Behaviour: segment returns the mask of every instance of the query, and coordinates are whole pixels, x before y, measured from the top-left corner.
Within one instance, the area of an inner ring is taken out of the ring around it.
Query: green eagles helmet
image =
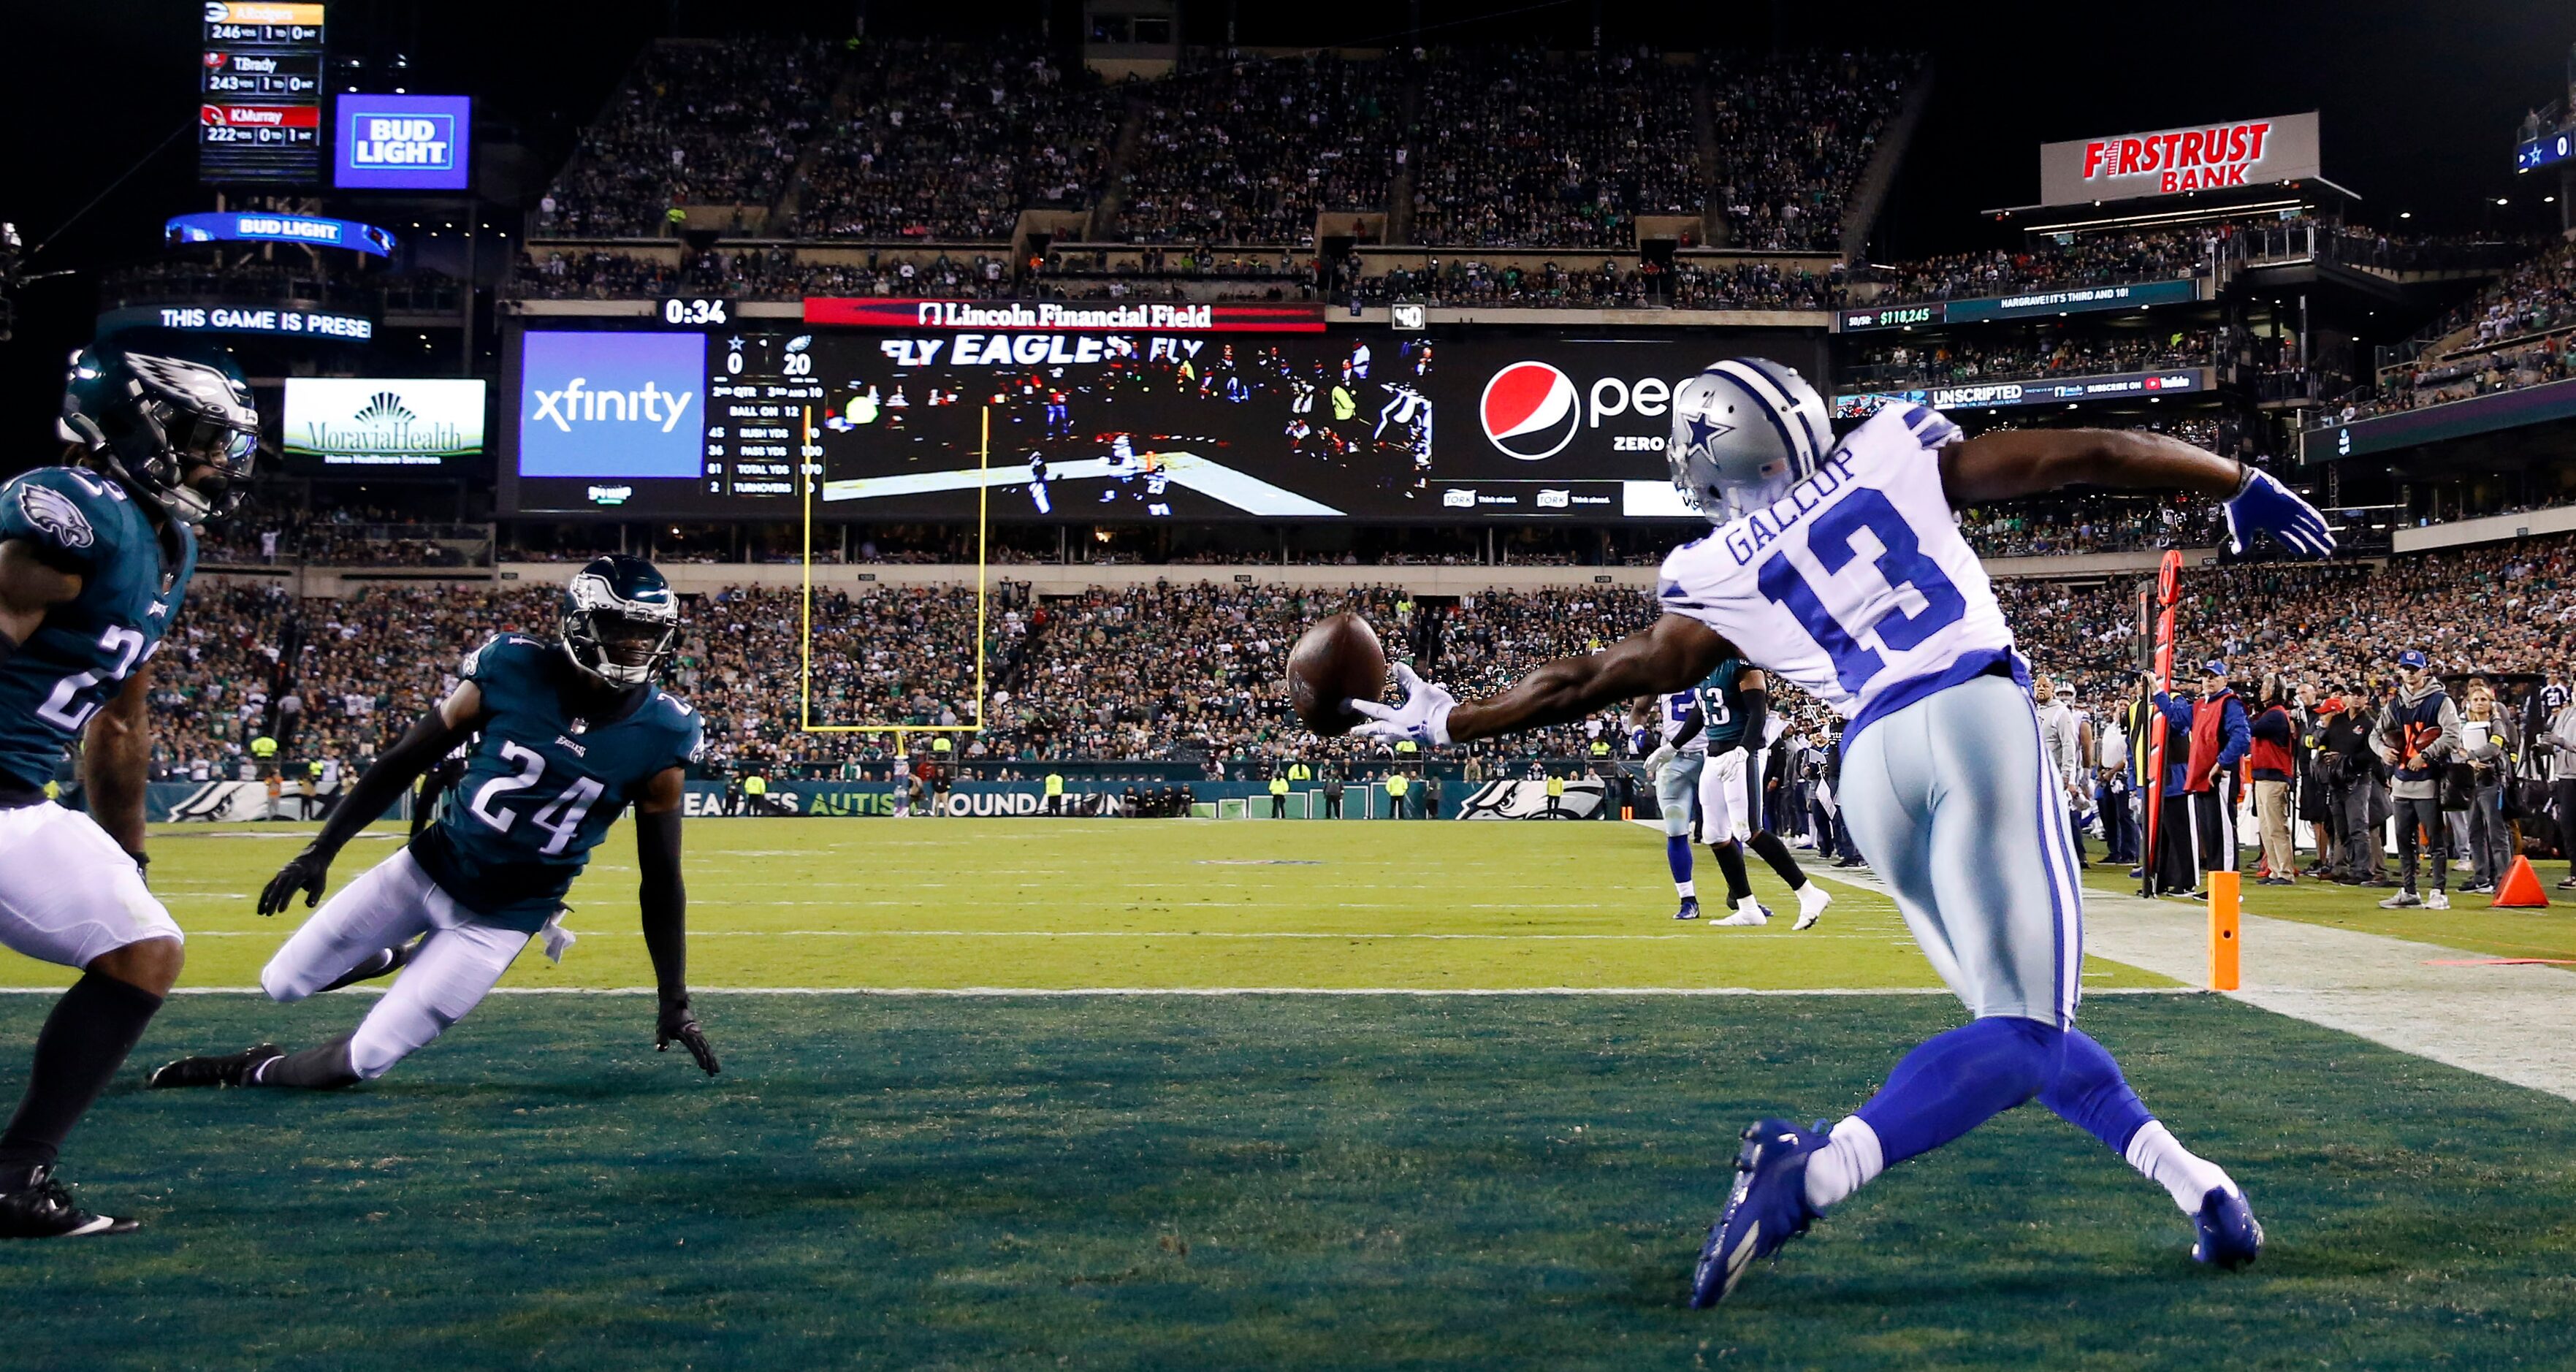
[[[673,653],[680,616],[678,602],[665,577],[646,560],[622,554],[595,557],[570,579],[561,608],[561,640],[572,661],[584,672],[612,685],[631,686],[652,682]]]
[[[64,441],[84,447],[92,458],[176,519],[193,526],[229,513],[246,497],[259,435],[259,417],[246,381],[228,357],[216,364],[158,354],[125,351],[110,344],[95,344],[73,353],[57,432]]]

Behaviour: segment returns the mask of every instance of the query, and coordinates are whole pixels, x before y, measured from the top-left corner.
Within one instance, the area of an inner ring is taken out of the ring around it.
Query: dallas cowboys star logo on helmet
[[[1688,433],[1688,445],[1693,448],[1704,448],[1710,441],[1733,431],[1735,426],[1718,421],[1705,413],[1687,416],[1683,421]]]

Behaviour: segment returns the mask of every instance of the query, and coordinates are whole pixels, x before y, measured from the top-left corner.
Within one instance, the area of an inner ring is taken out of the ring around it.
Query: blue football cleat
[[[2258,1257],[2264,1241],[2264,1232],[2241,1192],[2231,1192],[2222,1187],[2209,1189],[2194,1219],[2198,1237],[2191,1254],[2195,1260],[2231,1270],[2248,1265]]]
[[[1697,920],[1701,915],[1699,903],[1695,897],[1682,897],[1675,917],[1678,920]]]
[[[1730,1294],[1750,1262],[1776,1253],[1788,1240],[1804,1232],[1820,1214],[1805,1199],[1804,1176],[1810,1156],[1829,1141],[1828,1126],[1820,1120],[1811,1131],[1779,1118],[1764,1118],[1746,1129],[1736,1164],[1738,1176],[1721,1219],[1711,1230],[1695,1267],[1690,1307],[1704,1310]]]

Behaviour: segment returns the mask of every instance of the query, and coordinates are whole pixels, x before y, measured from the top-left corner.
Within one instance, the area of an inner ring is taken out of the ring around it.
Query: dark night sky
[[[1935,54],[1939,92],[1874,252],[1883,259],[1995,242],[1976,210],[2034,200],[2040,141],[2319,108],[2325,175],[2364,196],[2359,217],[2387,228],[2412,209],[2411,229],[2554,228],[2556,213],[2511,174],[2510,143],[2522,113],[2563,90],[2576,6],[2496,1],[2211,6],[1770,4],[1692,8],[1599,1],[1423,0],[1420,14],[1432,41],[1585,43],[1596,14],[1609,44],[1911,47]],[[862,2],[741,4],[739,0],[636,0],[576,5],[557,0],[349,0],[332,5],[333,49],[412,53],[412,89],[476,93],[485,125],[511,124],[548,156],[558,155],[643,43],[660,32],[729,33],[754,8],[766,26],[845,34]],[[24,56],[7,88],[9,142],[0,208],[34,246],[192,116],[197,6],[185,0],[23,6],[11,26]],[[183,135],[36,257],[30,270],[83,269],[152,256],[165,215],[210,207]],[[18,339],[0,350],[0,436],[27,442],[67,345],[82,336],[94,306],[86,280],[77,276],[27,287]],[[1406,23],[1403,6],[1335,0],[1280,7],[1235,2],[1241,42],[1314,45],[1396,38]],[[1075,0],[955,0],[929,5],[870,5],[876,32],[1035,30],[1041,4],[1055,3],[1059,38],[1075,23]],[[1228,5],[1202,0],[1185,8],[1188,41],[1221,42]]]

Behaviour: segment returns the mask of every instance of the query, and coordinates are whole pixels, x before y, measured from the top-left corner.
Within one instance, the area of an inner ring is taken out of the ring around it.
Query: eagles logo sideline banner
[[[1457,817],[1463,820],[1542,819],[1596,819],[1605,800],[1605,784],[1597,778],[1567,779],[1555,814],[1550,816],[1544,780],[1504,780],[1489,782],[1478,788],[1460,808]]]

